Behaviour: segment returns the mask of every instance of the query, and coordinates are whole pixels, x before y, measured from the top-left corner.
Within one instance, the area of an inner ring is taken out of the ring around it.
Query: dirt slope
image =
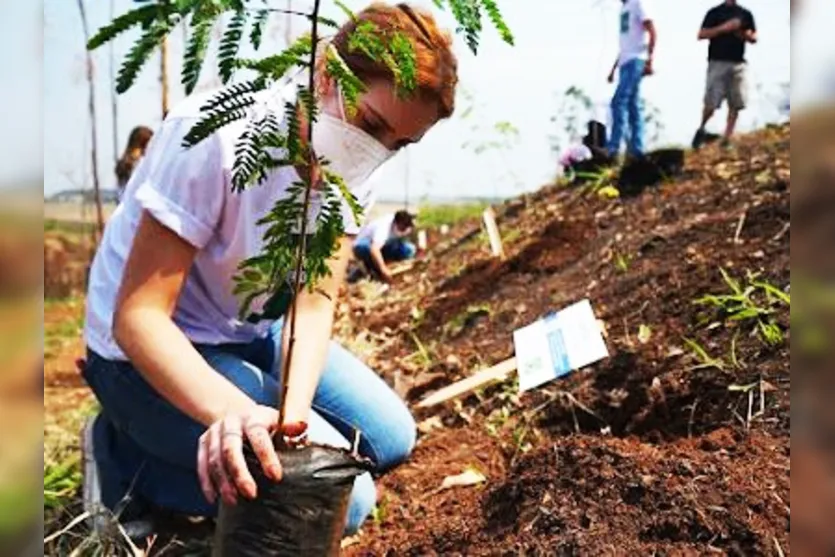
[[[783,126],[744,137],[733,154],[712,146],[690,157],[683,177],[629,200],[608,200],[555,186],[506,204],[497,210],[508,256],[504,262],[492,261],[477,222],[459,227],[451,237],[433,236],[435,248],[384,295],[367,285],[353,286],[340,310],[339,335],[413,403],[425,393],[512,355],[512,330],[587,296],[606,327],[611,358],[521,398],[510,385],[492,387],[457,404],[420,415],[423,433],[411,461],[382,480],[384,492],[377,519],[347,552],[356,555],[610,554],[617,553],[701,554],[713,550],[737,554],[789,554],[789,308],[783,297],[789,286],[789,126]],[[728,309],[693,303],[706,295],[731,293],[720,267],[747,292],[757,315],[732,320]],[[445,476],[461,473],[466,467],[475,467],[488,478],[484,485],[437,491]]]

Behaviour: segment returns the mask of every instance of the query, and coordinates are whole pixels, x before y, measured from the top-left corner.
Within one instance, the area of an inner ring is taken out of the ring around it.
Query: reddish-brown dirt
[[[773,317],[783,340],[772,347],[764,342],[751,321],[734,321],[694,301],[705,295],[729,292],[719,268],[742,280],[750,270],[779,290],[788,290],[789,275],[789,130],[787,126],[742,137],[735,154],[712,146],[689,158],[683,177],[630,199],[607,200],[555,185],[497,206],[498,222],[505,241],[506,259],[494,261],[478,220],[461,223],[447,236],[430,233],[431,249],[382,296],[362,284],[350,286],[339,310],[338,330],[345,342],[362,340],[365,359],[412,404],[431,391],[513,355],[512,332],[551,311],[588,297],[605,327],[610,357],[559,381],[520,396],[511,382],[488,387],[457,402],[416,413],[422,434],[410,461],[379,480],[381,499],[377,514],[343,552],[348,555],[422,555],[789,554],[790,432],[789,308],[775,305]],[[47,389],[74,395],[80,391],[72,364],[77,344],[46,364]],[[476,468],[486,479],[477,485],[440,490],[444,478]],[[712,358],[723,360],[720,368],[703,366],[683,339],[695,340]],[[642,325],[652,333],[638,339]]]
[[[83,293],[85,289],[88,264],[91,258],[91,252],[89,240],[82,240],[76,235],[70,235],[51,232],[44,235],[44,256],[43,260],[44,284],[44,297],[49,298],[62,298]]]
[[[552,186],[497,209],[507,254],[504,261],[493,260],[477,221],[458,229],[456,236],[433,249],[381,297],[365,296],[361,287],[353,287],[341,309],[344,337],[364,331],[373,342],[366,360],[413,402],[430,391],[513,355],[512,330],[587,296],[606,327],[610,357],[560,381],[519,397],[511,385],[490,387],[459,402],[417,413],[424,433],[410,462],[381,480],[384,494],[379,517],[347,551],[349,555],[660,554],[789,554],[789,542],[789,307],[777,304],[771,317],[783,339],[773,346],[766,343],[751,320],[736,321],[694,301],[706,295],[729,293],[719,268],[740,280],[751,272],[783,292],[789,286],[789,127],[772,128],[742,139],[734,155],[712,146],[689,158],[683,177],[629,200],[607,200]],[[444,478],[469,468],[475,467],[488,478],[484,485],[437,491]],[[684,339],[692,339],[722,366],[704,366]],[[651,331],[649,339],[637,337],[642,325]]]

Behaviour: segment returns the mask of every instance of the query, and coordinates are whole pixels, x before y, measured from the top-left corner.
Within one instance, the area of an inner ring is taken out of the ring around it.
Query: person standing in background
[[[751,12],[740,5],[734,0],[725,0],[707,12],[698,35],[698,40],[709,40],[707,77],[701,125],[696,132],[692,142],[693,149],[697,149],[703,145],[707,136],[705,126],[725,99],[728,104],[728,113],[725,132],[722,141],[722,146],[729,147],[739,114],[746,106],[747,96],[745,48],[747,43],[756,43],[758,39],[754,18]]]
[[[137,126],[131,131],[126,148],[122,155],[117,162],[115,169],[115,173],[117,178],[117,193],[119,201],[121,202],[128,182],[138,162],[144,155],[148,144],[153,136],[153,131],[149,128],[145,126]]]
[[[651,10],[647,10],[648,0],[621,0],[623,4],[620,15],[620,52],[607,78],[610,83],[614,82],[616,69],[619,70],[618,86],[611,102],[612,124],[611,136],[607,146],[609,156],[614,158],[618,153],[624,135],[627,118],[630,130],[627,153],[633,157],[642,157],[644,150],[643,114],[641,109],[640,86],[643,77],[654,72],[653,63],[657,34],[653,21],[650,16]],[[648,36],[648,42],[645,41],[645,32]]]

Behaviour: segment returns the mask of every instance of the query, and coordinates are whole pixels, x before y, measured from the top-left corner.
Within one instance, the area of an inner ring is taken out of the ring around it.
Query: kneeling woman
[[[242,439],[251,441],[267,474],[278,480],[282,471],[269,437],[277,428],[278,371],[285,346],[281,323],[253,324],[237,319],[240,300],[233,295],[233,277],[240,262],[261,252],[263,228],[256,223],[299,177],[294,168],[279,169],[263,185],[232,194],[229,178],[237,141],[246,122],[226,126],[190,149],[180,147],[184,136],[196,121],[206,97],[192,97],[171,112],[153,138],[126,191],[125,198],[109,222],[91,271],[85,332],[88,354],[84,375],[103,408],[87,429],[85,446],[94,458],[86,492],[114,511],[128,498],[136,509],[147,507],[200,516],[215,515],[219,496],[230,503],[255,495],[255,485],[242,459]],[[361,202],[373,198],[366,177],[398,149],[420,140],[437,121],[452,115],[457,70],[449,36],[439,31],[430,15],[405,5],[373,4],[338,31],[330,43],[367,88],[348,118],[339,88],[323,69],[317,69],[316,92],[321,111],[311,142],[316,155],[325,157]],[[384,472],[409,457],[415,438],[415,424],[405,405],[372,370],[330,340],[335,302],[359,225],[346,208],[346,233],[330,266],[332,274],[314,291],[298,294],[297,336],[283,421],[294,431],[306,427],[311,441],[346,447],[355,427],[362,432],[360,450]],[[398,95],[389,68],[349,48],[349,37],[356,24],[371,21],[383,32],[398,30],[411,40],[416,56],[417,92],[407,98]],[[346,530],[356,531],[375,505],[375,486],[367,474],[355,482]],[[297,81],[290,79],[261,95],[262,107],[282,116],[286,101],[293,102]]]

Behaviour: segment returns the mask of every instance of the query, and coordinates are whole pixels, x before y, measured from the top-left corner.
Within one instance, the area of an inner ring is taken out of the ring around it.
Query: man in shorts
[[[703,144],[707,136],[705,126],[723,101],[727,101],[729,110],[726,127],[722,142],[724,146],[729,146],[740,111],[745,108],[747,99],[745,48],[747,43],[757,43],[757,34],[754,18],[751,12],[738,4],[736,0],[724,0],[721,4],[709,10],[705,17],[698,35],[698,40],[709,40],[708,67],[702,122],[693,139],[692,146],[697,149]]]

